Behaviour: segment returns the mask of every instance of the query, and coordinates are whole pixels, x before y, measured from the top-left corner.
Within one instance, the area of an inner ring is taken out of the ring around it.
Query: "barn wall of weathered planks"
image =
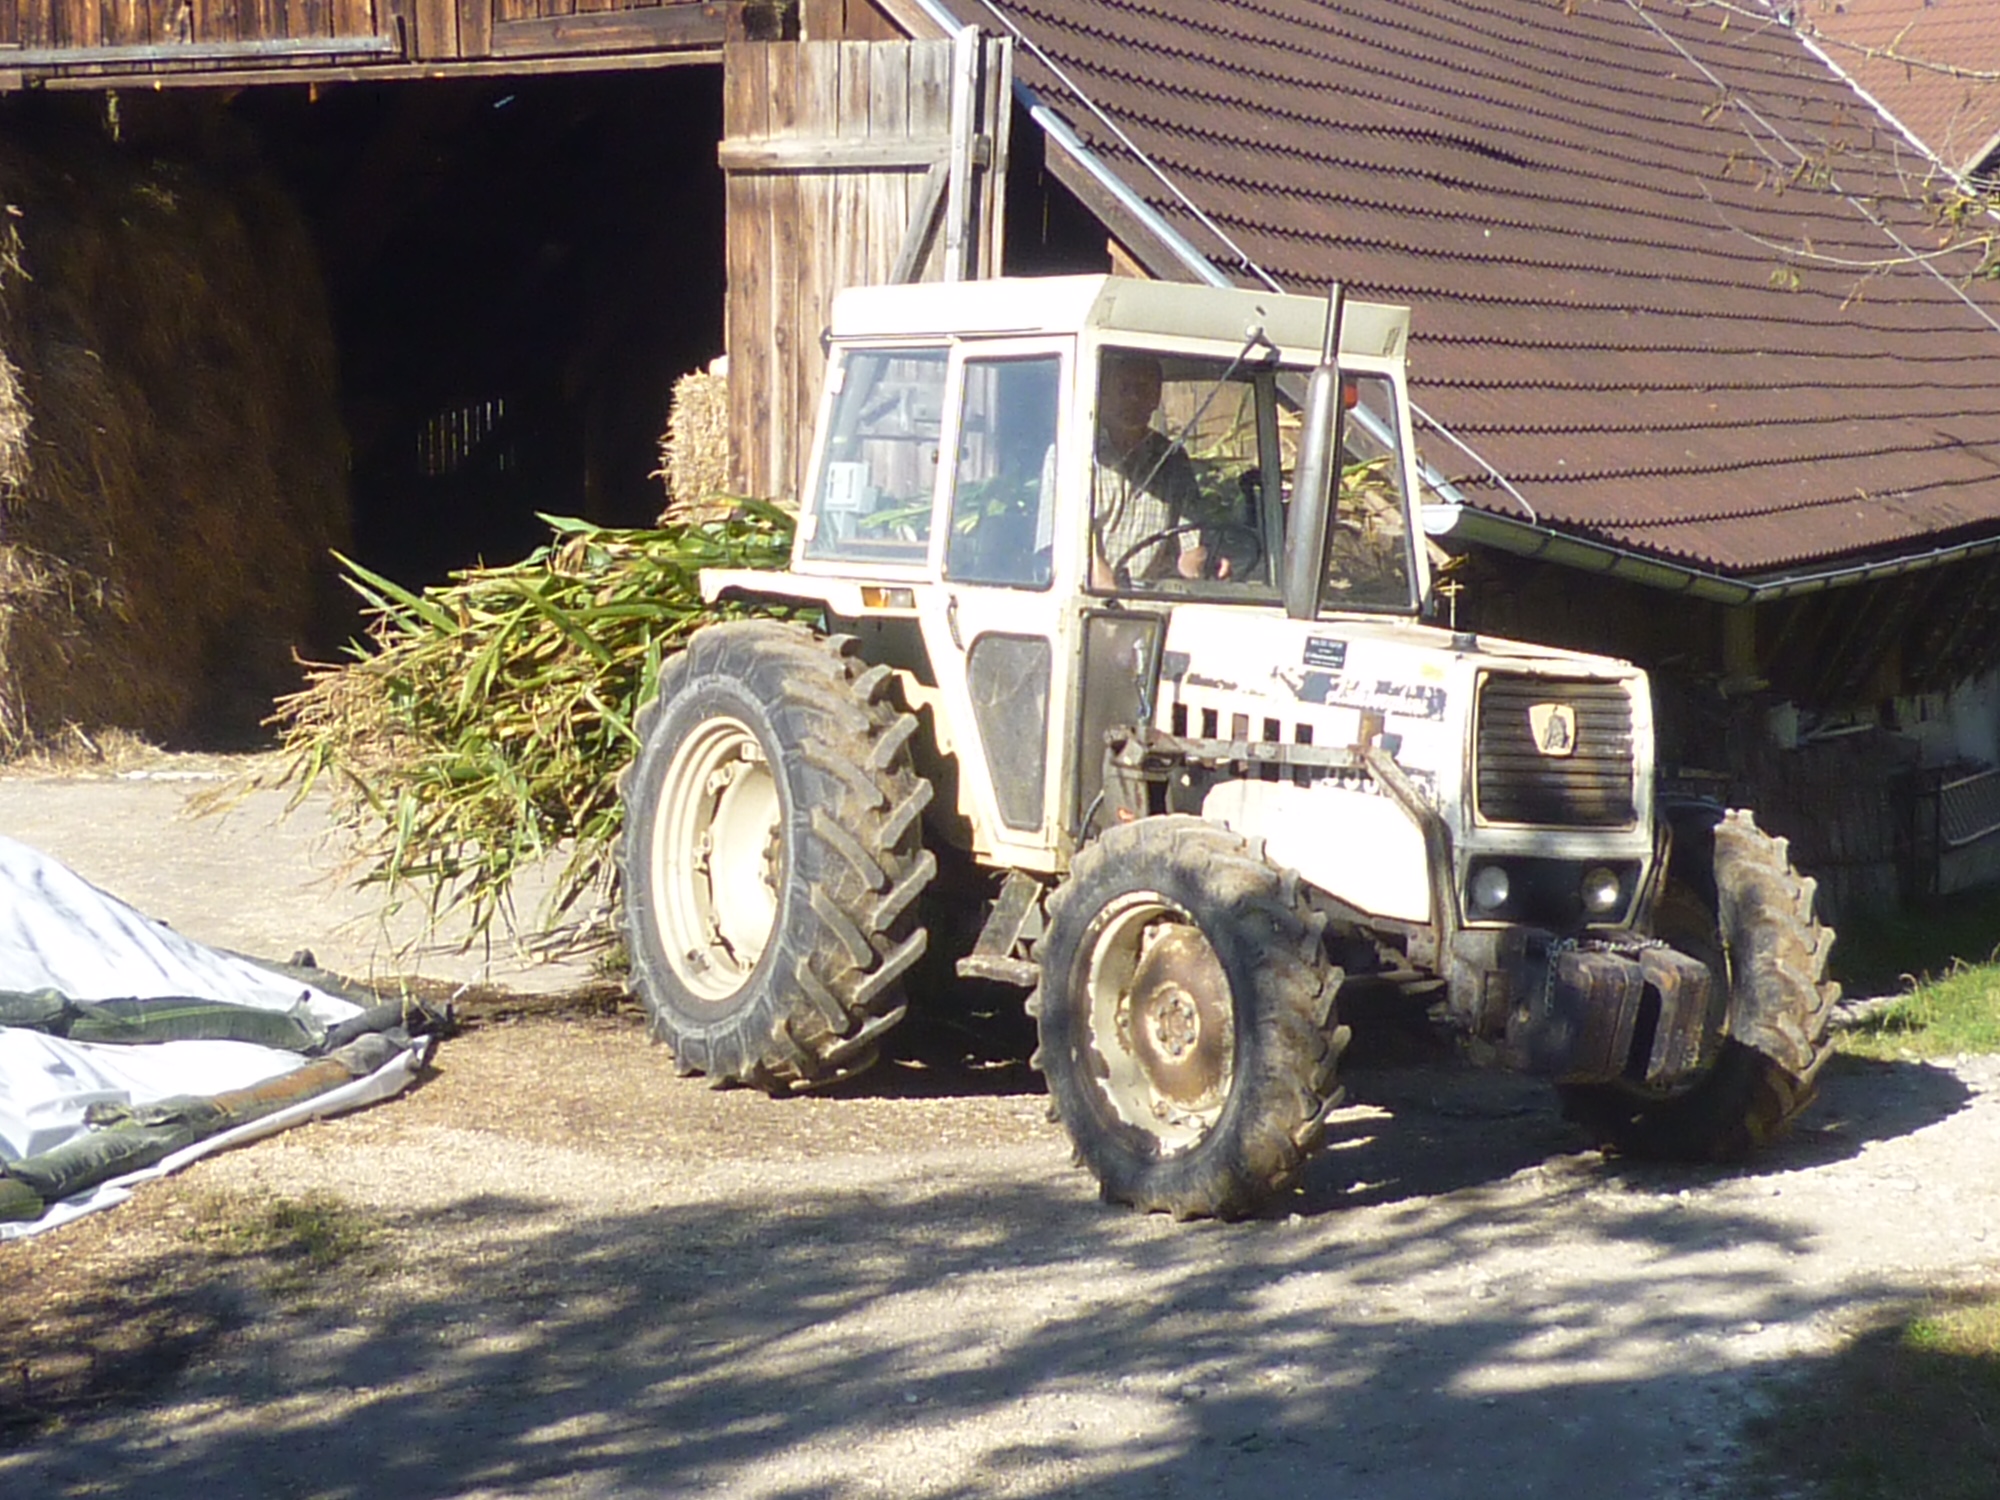
[[[844,286],[915,280],[953,280],[998,273],[1002,257],[1002,213],[1009,113],[1009,53],[1004,43],[963,41],[742,44],[725,49],[723,166],[727,174],[727,327],[736,482],[745,493],[794,498],[824,362],[817,334],[828,324],[832,293]]]
[[[0,84],[92,88],[116,80],[183,85],[387,76],[422,65],[478,63],[531,73],[574,59],[621,57],[653,63],[712,56],[731,34],[742,35],[743,7],[714,0],[0,0]]]

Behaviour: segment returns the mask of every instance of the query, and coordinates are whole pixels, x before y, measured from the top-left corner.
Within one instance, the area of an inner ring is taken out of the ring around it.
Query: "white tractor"
[[[1185,1216],[1248,1214],[1295,1180],[1335,1105],[1343,996],[1393,995],[1456,1026],[1484,1058],[1549,1077],[1599,1144],[1637,1154],[1733,1158],[1780,1130],[1810,1098],[1837,990],[1821,979],[1832,936],[1812,915],[1813,888],[1747,813],[1657,800],[1648,679],[1621,661],[1458,633],[1421,622],[1429,588],[1405,386],[1406,308],[1091,276],[855,289],[836,298],[825,383],[789,570],[705,574],[704,596],[793,607],[794,622],[753,619],[704,627],[666,668],[625,788],[624,919],[635,989],[682,1070],[779,1091],[824,1085],[872,1062],[933,928],[976,932],[956,971],[1028,987],[1052,1104],[1108,1199]]]

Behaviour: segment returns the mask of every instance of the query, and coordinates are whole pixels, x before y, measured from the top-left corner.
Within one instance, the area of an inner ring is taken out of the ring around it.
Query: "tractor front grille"
[[[1631,698],[1624,682],[1493,674],[1485,676],[1480,687],[1475,755],[1477,811],[1485,822],[1596,828],[1630,826],[1636,819]]]

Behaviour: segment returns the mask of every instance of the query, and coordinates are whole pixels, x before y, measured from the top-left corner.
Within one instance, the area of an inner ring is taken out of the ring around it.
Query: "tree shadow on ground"
[[[467,1494],[1080,1495],[1304,1493],[1436,1500],[1489,1495],[1500,1472],[1511,1495],[1567,1494],[1577,1474],[1685,1473],[1691,1441],[1725,1448],[1712,1410],[1745,1328],[1802,1323],[1826,1309],[1754,1267],[1700,1269],[1704,1246],[1758,1243],[1780,1257],[1800,1249],[1769,1224],[1733,1213],[1585,1210],[1574,1193],[1530,1203],[1414,1204],[1391,1226],[1337,1216],[1330,1231],[1278,1223],[1174,1230],[1102,1210],[1045,1183],[990,1184],[933,1191],[827,1193],[805,1206],[751,1194],[574,1224],[547,1202],[484,1197],[453,1206],[457,1228],[506,1249],[440,1268],[431,1287],[377,1292],[360,1277],[326,1302],[238,1327],[173,1384],[174,1402],[136,1420],[84,1423],[0,1461],[0,1479],[13,1494],[405,1496]],[[1574,1285],[1528,1269],[1537,1244],[1586,1230],[1601,1239],[1606,1266]],[[186,1280],[175,1250],[140,1275]],[[1514,1268],[1468,1283],[1468,1264]],[[417,1226],[390,1219],[390,1245]]]
[[[1609,1157],[1589,1148],[1581,1132],[1562,1116],[1558,1096],[1545,1081],[1476,1068],[1445,1056],[1426,1063],[1352,1069],[1345,1077],[1350,1110],[1335,1119],[1325,1151],[1307,1168],[1304,1202],[1292,1207],[1310,1212],[1451,1192],[1544,1164],[1623,1183],[1632,1190],[1668,1194],[1735,1178],[1776,1176],[1851,1158],[1873,1143],[1894,1139],[1940,1123],[1968,1105],[1972,1090],[1948,1069],[1921,1063],[1885,1062],[1837,1056],[1821,1071],[1819,1097],[1786,1135],[1743,1162],[1717,1164],[1654,1162]]]
[[[693,1165],[660,1208],[580,1217],[576,1207],[531,1196],[475,1195],[383,1219],[374,1251],[329,1272],[311,1299],[277,1302],[193,1244],[165,1241],[97,1294],[100,1332],[147,1317],[149,1291],[240,1309],[177,1357],[151,1407],[109,1412],[0,1455],[0,1489],[38,1495],[395,1497],[453,1495],[1057,1496],[1270,1495],[1422,1500],[1575,1494],[1579,1474],[1604,1494],[1731,1493],[1731,1430],[1749,1395],[1743,1373],[1786,1368],[1795,1333],[1863,1301],[1907,1298],[1914,1288],[1887,1274],[1815,1294],[1785,1271],[1813,1250],[1808,1234],[1748,1209],[1688,1199],[1671,1176],[1636,1175],[1614,1193],[1595,1154],[1564,1158],[1530,1182],[1514,1174],[1548,1159],[1554,1109],[1488,1083],[1386,1068],[1363,1084],[1357,1138],[1314,1165],[1293,1213],[1241,1225],[1177,1225],[1096,1205],[1081,1173],[935,1166],[829,1187],[810,1161],[712,1177]],[[1913,1084],[1908,1129],[1941,1103]]]

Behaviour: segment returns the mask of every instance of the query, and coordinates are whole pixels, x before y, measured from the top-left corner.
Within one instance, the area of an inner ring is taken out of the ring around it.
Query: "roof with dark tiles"
[[[1310,290],[1338,278],[1356,295],[1413,307],[1412,396],[1438,427],[1421,437],[1427,459],[1476,507],[1704,570],[1756,578],[2000,533],[2000,283],[1972,281],[1977,251],[1940,252],[1936,226],[1911,196],[1931,165],[1793,30],[1746,4],[1614,0],[945,0],[961,18],[1020,33],[1016,75],[1186,241],[1238,282]]]

